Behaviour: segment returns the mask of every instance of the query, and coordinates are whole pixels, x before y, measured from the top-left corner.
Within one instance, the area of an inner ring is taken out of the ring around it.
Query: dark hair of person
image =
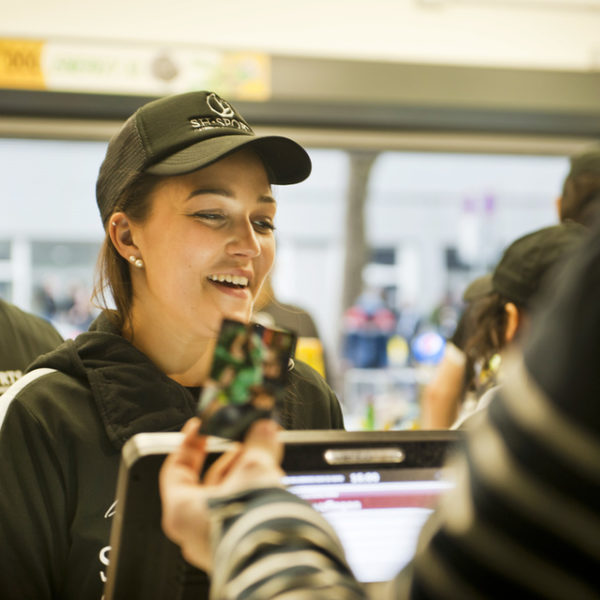
[[[600,212],[600,175],[585,172],[577,175],[569,175],[565,180],[563,187],[560,210],[560,217],[561,221],[571,220],[586,226],[590,227]]]
[[[133,290],[129,263],[118,252],[114,246],[108,232],[109,217],[104,240],[100,251],[96,268],[96,275],[92,298],[97,306],[105,311],[114,325],[121,330],[126,322],[131,323],[131,310],[133,298]],[[148,218],[152,204],[149,198],[157,183],[163,178],[155,175],[143,174],[130,184],[118,199],[112,212],[124,212],[131,221],[139,223],[143,222]],[[115,306],[115,310],[109,309],[107,297],[109,291]]]
[[[508,320],[505,305],[510,301],[495,291],[484,298],[478,300],[471,328],[472,333],[465,342],[464,350],[469,360],[482,365],[487,365],[491,358],[505,346],[505,334]]]

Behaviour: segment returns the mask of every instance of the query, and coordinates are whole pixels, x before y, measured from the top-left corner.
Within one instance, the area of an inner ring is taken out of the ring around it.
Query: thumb
[[[278,434],[280,427],[276,422],[270,419],[262,419],[255,422],[248,431],[244,440],[244,445],[246,449],[260,450],[272,456],[274,463],[280,466],[283,456],[283,445],[278,438]]]
[[[200,420],[194,417],[189,420],[182,429],[184,436],[180,446],[166,458],[160,472],[160,479],[174,483],[195,483],[197,482],[206,457],[206,437],[198,435],[198,430],[200,426]]]

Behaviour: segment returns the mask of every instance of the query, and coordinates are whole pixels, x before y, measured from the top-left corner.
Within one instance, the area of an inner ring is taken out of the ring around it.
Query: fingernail
[[[257,428],[264,434],[270,434],[276,430],[276,423],[272,420],[266,419],[262,419],[257,422]]]

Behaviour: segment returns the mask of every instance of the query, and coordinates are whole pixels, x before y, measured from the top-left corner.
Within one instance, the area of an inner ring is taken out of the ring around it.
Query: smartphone
[[[266,327],[255,323],[246,323],[225,319],[222,324],[215,349],[209,378],[203,387],[198,404],[197,412],[202,421],[201,433],[240,441],[252,423],[261,418],[271,418],[275,416],[277,406],[281,399],[287,382],[290,360],[295,350],[297,335],[291,331]]]

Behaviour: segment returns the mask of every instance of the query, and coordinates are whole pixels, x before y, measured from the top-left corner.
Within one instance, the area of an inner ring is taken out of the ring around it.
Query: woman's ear
[[[110,217],[108,228],[109,235],[114,246],[118,253],[127,261],[131,261],[131,257],[139,258],[139,250],[133,240],[130,221],[125,213],[121,212],[116,212]]]
[[[555,201],[555,205],[559,221],[562,221],[562,196],[558,196]]]
[[[514,338],[516,334],[520,324],[520,315],[519,310],[515,304],[511,302],[507,302],[504,307],[504,309],[507,315],[507,319],[505,333],[505,342],[507,343],[511,342]]]

